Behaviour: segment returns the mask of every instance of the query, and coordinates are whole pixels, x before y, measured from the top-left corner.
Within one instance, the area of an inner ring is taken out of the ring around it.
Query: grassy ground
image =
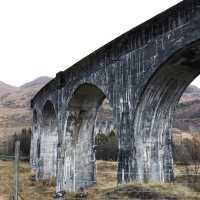
[[[181,200],[195,200],[200,199],[200,180],[197,181],[197,183],[193,184],[193,179],[191,176],[191,183],[188,182],[188,177],[178,176],[176,181],[172,183],[166,183],[162,184],[158,183],[149,183],[145,184],[135,183],[117,185],[116,178],[116,173],[109,173],[112,172],[116,172],[116,163],[112,162],[98,161],[97,180],[97,185],[93,187],[88,190],[89,195],[89,199],[113,199],[117,200],[124,199],[151,199],[156,200],[160,199]],[[181,166],[176,166],[176,175],[183,173],[185,167]],[[103,171],[108,172],[106,176]]]
[[[184,200],[200,199],[200,183],[199,179],[194,185],[193,182],[193,178],[191,177],[178,176],[176,181],[173,183],[169,183],[161,184],[157,183],[145,184],[135,183],[123,185],[117,185],[116,178],[116,162],[97,161],[97,185],[87,190],[88,194],[88,199],[91,200],[99,199],[104,200],[113,199],[117,200],[126,199],[163,199]],[[53,180],[49,182],[36,182],[31,180],[32,173],[27,163],[20,163],[20,178],[21,188],[20,193],[24,200],[52,200],[52,195],[55,190],[55,181]],[[12,163],[8,161],[0,161],[0,200],[5,200],[9,199],[10,188],[12,179],[11,175],[12,169]],[[177,173],[184,169],[180,165],[175,168]],[[75,195],[71,194],[69,195],[73,197]]]
[[[44,182],[36,182],[31,180],[32,174],[29,166],[28,163],[20,163],[20,194],[23,198],[25,200],[52,200],[52,195],[55,190],[55,182],[53,181],[48,183]],[[12,174],[11,176],[13,165],[12,167],[12,162],[8,161],[0,161],[0,200],[7,200],[9,199],[10,191],[10,187],[12,184]]]
[[[4,162],[0,161],[0,200],[8,199],[8,195],[6,195],[10,192],[10,188],[11,174],[11,162]]]

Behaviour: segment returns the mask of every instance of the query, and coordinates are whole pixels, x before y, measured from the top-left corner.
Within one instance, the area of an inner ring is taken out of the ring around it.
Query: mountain
[[[32,119],[32,113],[30,107],[30,101],[33,96],[48,82],[53,78],[47,77],[40,77],[19,87],[16,87],[8,85],[2,82],[0,82],[0,139],[6,139],[6,137],[20,131],[23,128],[31,127]]]
[[[41,85],[42,87],[48,83],[52,78],[51,78],[47,76],[43,76],[39,77],[30,82],[26,83],[19,88],[26,88],[38,86],[40,87]]]
[[[198,86],[190,85],[191,86],[187,87],[180,100],[180,102],[185,102],[197,100],[200,100],[200,88],[196,87]]]
[[[17,87],[12,86],[5,83],[1,81],[0,82],[0,96],[7,95],[9,93],[17,90]]]

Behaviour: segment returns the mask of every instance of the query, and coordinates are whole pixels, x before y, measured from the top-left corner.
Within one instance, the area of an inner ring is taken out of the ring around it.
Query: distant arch
[[[38,127],[38,115],[36,109],[34,109],[33,114],[33,129],[36,129],[33,131],[36,131]]]
[[[46,127],[50,127],[52,128],[56,126],[56,114],[55,109],[53,103],[49,100],[47,100],[44,106],[42,111],[43,125]]]
[[[37,112],[35,108],[34,110],[33,113],[33,123],[36,124],[37,124],[38,120]]]
[[[42,118],[41,129],[41,133],[40,137],[37,142],[37,155],[39,159],[39,165],[40,165],[38,173],[40,177],[38,178],[43,179],[48,179],[48,178],[56,176],[57,155],[58,134],[57,129],[57,117],[55,109],[53,103],[49,100],[47,100],[42,110]]]
[[[38,138],[37,141],[37,156],[38,160],[40,157],[41,149],[41,145],[40,138]]]

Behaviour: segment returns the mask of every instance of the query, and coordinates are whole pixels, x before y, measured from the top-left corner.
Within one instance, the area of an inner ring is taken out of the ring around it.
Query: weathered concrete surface
[[[58,135],[57,158],[57,190],[70,190],[91,185],[95,182],[95,170],[93,145],[94,141],[94,128],[97,110],[99,106],[105,97],[109,100],[113,113],[113,117],[119,141],[119,149],[118,182],[127,182],[136,180],[143,181],[169,181],[173,179],[173,162],[171,148],[171,126],[174,110],[177,102],[183,91],[194,78],[200,74],[200,0],[190,0],[182,2],[161,14],[119,37],[80,61],[65,71],[57,74],[56,78],[47,84],[32,100],[32,108],[38,113],[37,122],[38,129],[33,129],[32,152],[31,162],[39,166],[35,155],[36,140],[48,130],[44,129],[42,112],[44,105],[47,100],[51,101],[55,110],[56,122],[56,131]]]
[[[32,135],[31,146],[31,161],[30,159],[31,164],[36,171],[37,173],[37,178],[40,179],[48,179],[56,176],[57,154],[58,134],[57,130],[56,115],[53,104],[48,100],[46,102],[42,111],[42,122],[38,124],[38,115],[36,111],[37,110],[34,110],[33,119],[34,124],[33,126],[33,130],[34,134]]]

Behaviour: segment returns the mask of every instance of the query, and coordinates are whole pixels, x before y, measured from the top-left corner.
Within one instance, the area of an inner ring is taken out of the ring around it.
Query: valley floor
[[[117,185],[116,178],[116,167],[117,167],[115,162],[99,161],[97,163],[97,185],[87,190],[89,200],[93,200],[98,199],[98,200],[111,199],[119,200],[126,199],[152,199],[156,200],[160,199],[181,200],[200,199],[200,177],[197,176],[194,183],[193,178],[189,181],[188,177],[178,176],[175,182],[171,183],[160,184],[156,183],[150,183],[142,184],[136,183]],[[20,163],[20,193],[21,197],[25,200],[53,200],[52,195],[55,190],[55,179],[48,182],[36,182],[31,179],[32,175],[33,175],[28,164],[29,163]],[[8,161],[0,161],[0,200],[8,200],[9,198],[12,181],[12,162]],[[176,166],[176,173],[179,174],[184,167]],[[75,194],[70,194],[66,194],[68,200],[73,199]]]

